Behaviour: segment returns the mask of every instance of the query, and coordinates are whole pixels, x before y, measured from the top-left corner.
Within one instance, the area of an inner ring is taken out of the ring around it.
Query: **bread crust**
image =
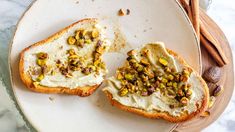
[[[23,50],[20,54],[20,58],[19,67],[20,77],[23,82],[26,86],[27,88],[35,92],[46,93],[47,93],[66,94],[82,96],[83,97],[91,95],[101,84],[99,84],[92,86],[79,87],[72,89],[64,87],[50,87],[39,85],[34,85],[30,75],[28,73],[24,72],[24,54],[25,52],[33,47],[39,46],[52,41],[58,38],[64,34],[64,33],[77,24],[85,21],[92,22],[96,21],[98,19],[92,18],[86,18],[88,19],[83,19],[76,22],[68,26],[51,36],[28,47]]]
[[[207,86],[204,80],[196,73],[197,77],[201,80],[200,81],[203,85],[204,91],[204,95],[205,95],[202,100],[202,104],[200,108],[199,108],[194,112],[190,113],[192,114],[184,113],[179,116],[173,116],[166,112],[162,112],[158,111],[150,112],[144,111],[146,110],[136,108],[123,105],[117,101],[113,99],[113,97],[111,93],[109,91],[105,90],[104,91],[108,99],[111,103],[112,105],[117,107],[121,109],[122,110],[137,114],[148,118],[161,118],[166,120],[170,122],[175,122],[173,123],[181,122],[192,119],[192,118],[197,116],[199,115],[207,109],[209,100],[209,91]],[[189,67],[187,63],[176,53],[171,50],[167,49],[168,53],[170,54],[179,60],[179,62],[187,67],[192,70],[194,70],[193,69]]]

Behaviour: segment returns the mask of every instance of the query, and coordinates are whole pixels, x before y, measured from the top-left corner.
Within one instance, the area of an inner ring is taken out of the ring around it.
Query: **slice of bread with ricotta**
[[[106,72],[106,68],[105,64],[102,59],[102,55],[106,50],[108,48],[109,42],[106,38],[102,28],[98,23],[98,20],[94,18],[88,18],[76,22],[58,32],[51,36],[46,39],[36,43],[26,48],[22,51],[20,55],[20,59],[19,68],[20,76],[24,84],[31,90],[36,92],[47,93],[54,93],[69,94],[83,96],[87,96],[92,94],[99,86],[103,82]]]
[[[178,55],[174,52],[170,50],[166,49],[163,43],[152,43],[144,45],[142,48],[132,50],[127,53],[128,57],[126,63],[116,71],[116,75],[108,79],[108,86],[103,89],[109,100],[110,100],[111,104],[123,110],[141,115],[150,118],[162,118],[168,121],[173,122],[180,122],[188,120],[198,115],[202,112],[206,110],[208,104],[209,96],[208,88],[206,84],[199,74],[195,71]]]

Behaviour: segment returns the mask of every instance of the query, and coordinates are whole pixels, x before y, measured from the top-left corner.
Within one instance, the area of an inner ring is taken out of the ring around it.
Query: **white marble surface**
[[[16,110],[16,109],[7,92],[7,90],[9,94],[9,90],[5,87],[9,87],[9,81],[7,69],[7,61],[8,45],[11,37],[12,37],[15,26],[17,22],[22,14],[27,8],[33,0],[0,0],[0,68],[0,126],[0,132],[26,132],[28,131],[24,123]],[[235,52],[235,0],[212,0],[212,4],[210,6],[208,10],[208,14],[215,20],[225,33],[230,43],[234,54]],[[224,112],[220,117],[220,118],[207,128],[202,131],[206,132],[216,131],[223,132],[231,132],[235,131],[235,94],[234,92],[232,99]],[[200,0],[205,1],[207,0]]]

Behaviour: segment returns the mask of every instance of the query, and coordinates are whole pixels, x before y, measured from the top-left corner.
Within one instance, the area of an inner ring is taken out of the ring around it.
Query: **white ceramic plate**
[[[201,72],[201,67],[200,50],[192,27],[182,9],[175,0],[86,0],[38,0],[28,10],[20,21],[17,28],[13,41],[10,56],[10,60],[13,90],[18,104],[25,117],[36,130],[49,132],[54,131],[58,132],[83,131],[105,131],[120,132],[156,131],[171,131],[175,124],[160,120],[149,119],[125,112],[111,106],[102,93],[100,88],[91,96],[82,98],[77,96],[59,95],[34,93],[28,90],[22,83],[19,76],[18,71],[19,54],[21,50],[30,45],[49,36],[64,27],[80,19],[91,17],[99,18],[102,23],[107,26],[110,34],[114,27],[118,26],[126,38],[129,45],[123,51],[127,50],[138,47],[142,44],[155,41],[165,41],[166,47],[175,51],[185,58],[188,63],[197,71]],[[105,59],[108,64],[109,72],[109,76],[113,75],[115,69],[122,64],[126,56],[124,52],[117,53],[109,53],[105,55]],[[131,11],[130,15],[121,17],[116,14],[120,8],[127,9]],[[52,102],[49,97],[54,98]],[[112,34],[108,36],[112,39]]]

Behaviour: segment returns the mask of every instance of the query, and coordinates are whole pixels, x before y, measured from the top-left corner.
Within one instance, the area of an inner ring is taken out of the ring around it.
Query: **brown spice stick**
[[[208,31],[207,31],[205,26],[204,23],[200,22],[201,28],[200,27],[201,31],[201,36],[203,36],[209,44],[213,47],[214,47],[214,49],[217,53],[219,55],[219,59],[215,58],[213,59],[222,60],[223,64],[218,65],[221,66],[222,66],[228,63],[228,59],[227,58],[223,52],[223,51],[218,42],[215,40],[214,39]],[[217,62],[218,64],[221,62]]]
[[[210,42],[211,41],[209,41],[202,35],[201,34],[200,39],[201,43],[206,49],[213,58],[217,63],[220,67],[223,66],[224,66],[224,62],[221,57],[218,53],[217,49],[214,47],[213,46]]]
[[[189,5],[187,2],[187,0],[181,0],[179,1],[186,12],[191,22],[193,21],[192,17],[192,13]]]
[[[211,56],[216,61],[219,66],[223,66],[228,63],[228,61],[219,44],[220,43],[216,43],[212,38],[214,38],[213,34],[211,34],[207,31],[207,27],[205,26],[214,26],[212,25],[204,25],[204,22],[205,24],[207,20],[204,20],[202,16],[207,15],[202,13],[205,13],[199,8],[201,14],[198,15],[200,16],[198,20],[199,20],[200,35],[200,39],[202,39],[204,40],[201,40],[201,44],[206,48],[208,52]],[[183,7],[187,13],[190,19],[191,18],[192,18],[192,9],[189,5],[189,1],[188,3],[187,0],[180,0],[180,2]],[[193,24],[193,19],[191,19],[191,20]],[[196,29],[195,30],[196,32]]]
[[[193,26],[198,37],[199,39],[200,35],[200,25],[199,10],[199,0],[189,0],[189,7],[191,7],[192,16],[192,20]]]

